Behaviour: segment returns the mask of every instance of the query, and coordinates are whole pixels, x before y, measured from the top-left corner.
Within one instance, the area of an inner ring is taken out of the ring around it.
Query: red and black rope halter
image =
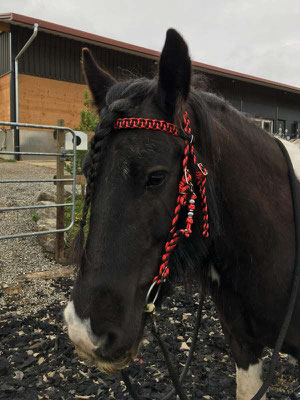
[[[169,259],[172,252],[177,245],[181,237],[189,237],[192,232],[192,227],[197,195],[194,193],[193,179],[188,167],[189,160],[197,167],[196,176],[196,185],[198,186],[201,202],[203,224],[202,227],[202,234],[206,239],[209,235],[208,210],[207,206],[206,189],[205,185],[206,183],[207,170],[202,164],[198,162],[194,151],[193,138],[191,131],[190,121],[186,111],[183,116],[184,124],[184,130],[179,132],[177,126],[171,123],[162,120],[138,118],[119,118],[114,125],[114,129],[142,129],[158,131],[162,131],[184,139],[185,143],[183,162],[183,174],[179,184],[179,193],[177,199],[177,203],[174,214],[168,240],[165,245],[165,251],[162,257],[162,262],[160,266],[158,275],[154,277],[153,282],[160,284],[165,281],[169,273]],[[177,230],[176,227],[182,208],[187,206],[187,214],[185,222],[185,227]]]

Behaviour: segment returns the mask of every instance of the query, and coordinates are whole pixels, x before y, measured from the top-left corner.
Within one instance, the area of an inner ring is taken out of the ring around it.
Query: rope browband
[[[188,162],[192,163],[197,167],[196,176],[196,184],[199,190],[201,201],[202,217],[203,221],[202,230],[202,236],[206,238],[209,237],[208,208],[207,207],[206,186],[205,188],[206,180],[207,170],[197,159],[194,149],[194,138],[191,132],[191,127],[187,112],[183,114],[184,129],[179,131],[176,125],[163,120],[140,118],[119,118],[114,125],[114,129],[142,129],[165,132],[184,139],[185,144],[183,162],[182,160],[183,174],[179,184],[179,191],[173,219],[168,239],[165,245],[165,251],[162,257],[162,261],[160,266],[158,275],[154,277],[153,282],[147,295],[147,302],[151,291],[154,286],[166,281],[167,276],[169,275],[169,259],[172,252],[175,248],[180,240],[183,236],[188,237],[191,235],[197,196],[194,191],[193,178],[188,168]],[[187,206],[187,215],[185,221],[185,227],[180,229],[176,228],[180,213],[185,206]],[[154,303],[157,297],[157,293],[153,302]]]

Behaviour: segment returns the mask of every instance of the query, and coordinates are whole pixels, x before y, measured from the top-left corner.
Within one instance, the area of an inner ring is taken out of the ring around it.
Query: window
[[[270,133],[273,133],[273,120],[257,118],[256,117],[255,122],[256,124],[263,129]]]

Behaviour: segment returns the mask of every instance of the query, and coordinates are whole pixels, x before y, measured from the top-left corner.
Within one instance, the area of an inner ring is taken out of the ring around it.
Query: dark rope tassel
[[[84,252],[84,227],[86,223],[86,222],[83,218],[80,222],[80,227],[74,239],[72,246],[72,251],[69,257],[69,259],[70,263],[80,265]]]
[[[134,390],[132,385],[130,379],[129,375],[128,370],[122,370],[121,373],[122,378],[130,395],[131,395],[134,400],[140,400],[143,399],[139,397]]]
[[[175,389],[180,399],[181,400],[188,400],[188,398],[179,382],[179,377],[176,371],[171,362],[168,350],[167,349],[159,334],[158,330],[152,317],[152,315],[150,319],[152,323],[151,331],[154,337],[155,337],[159,344],[163,353],[169,372],[169,374]]]

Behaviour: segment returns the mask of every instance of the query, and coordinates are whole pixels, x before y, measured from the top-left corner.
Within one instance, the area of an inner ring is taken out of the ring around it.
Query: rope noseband
[[[184,127],[183,131],[179,131],[176,125],[162,120],[138,118],[119,118],[114,125],[114,129],[142,129],[156,131],[160,131],[171,134],[174,136],[183,138],[185,144],[183,161],[182,162],[183,172],[182,177],[179,183],[177,202],[175,209],[168,240],[165,245],[165,251],[162,257],[161,263],[158,274],[154,278],[146,299],[146,304],[148,304],[148,300],[153,287],[160,284],[165,281],[169,274],[169,261],[171,253],[175,248],[182,237],[190,237],[192,232],[192,228],[197,196],[194,191],[193,178],[188,167],[188,163],[196,165],[196,185],[198,186],[201,202],[202,218],[203,222],[202,227],[202,236],[206,238],[209,237],[209,229],[206,190],[205,186],[206,182],[207,170],[197,159],[194,149],[194,138],[191,132],[191,127],[187,111],[183,116]],[[184,228],[176,229],[179,216],[182,211],[183,207],[187,207],[187,212]],[[153,301],[150,308],[145,310],[149,312],[153,311],[154,302],[156,301],[160,287],[159,288]]]

